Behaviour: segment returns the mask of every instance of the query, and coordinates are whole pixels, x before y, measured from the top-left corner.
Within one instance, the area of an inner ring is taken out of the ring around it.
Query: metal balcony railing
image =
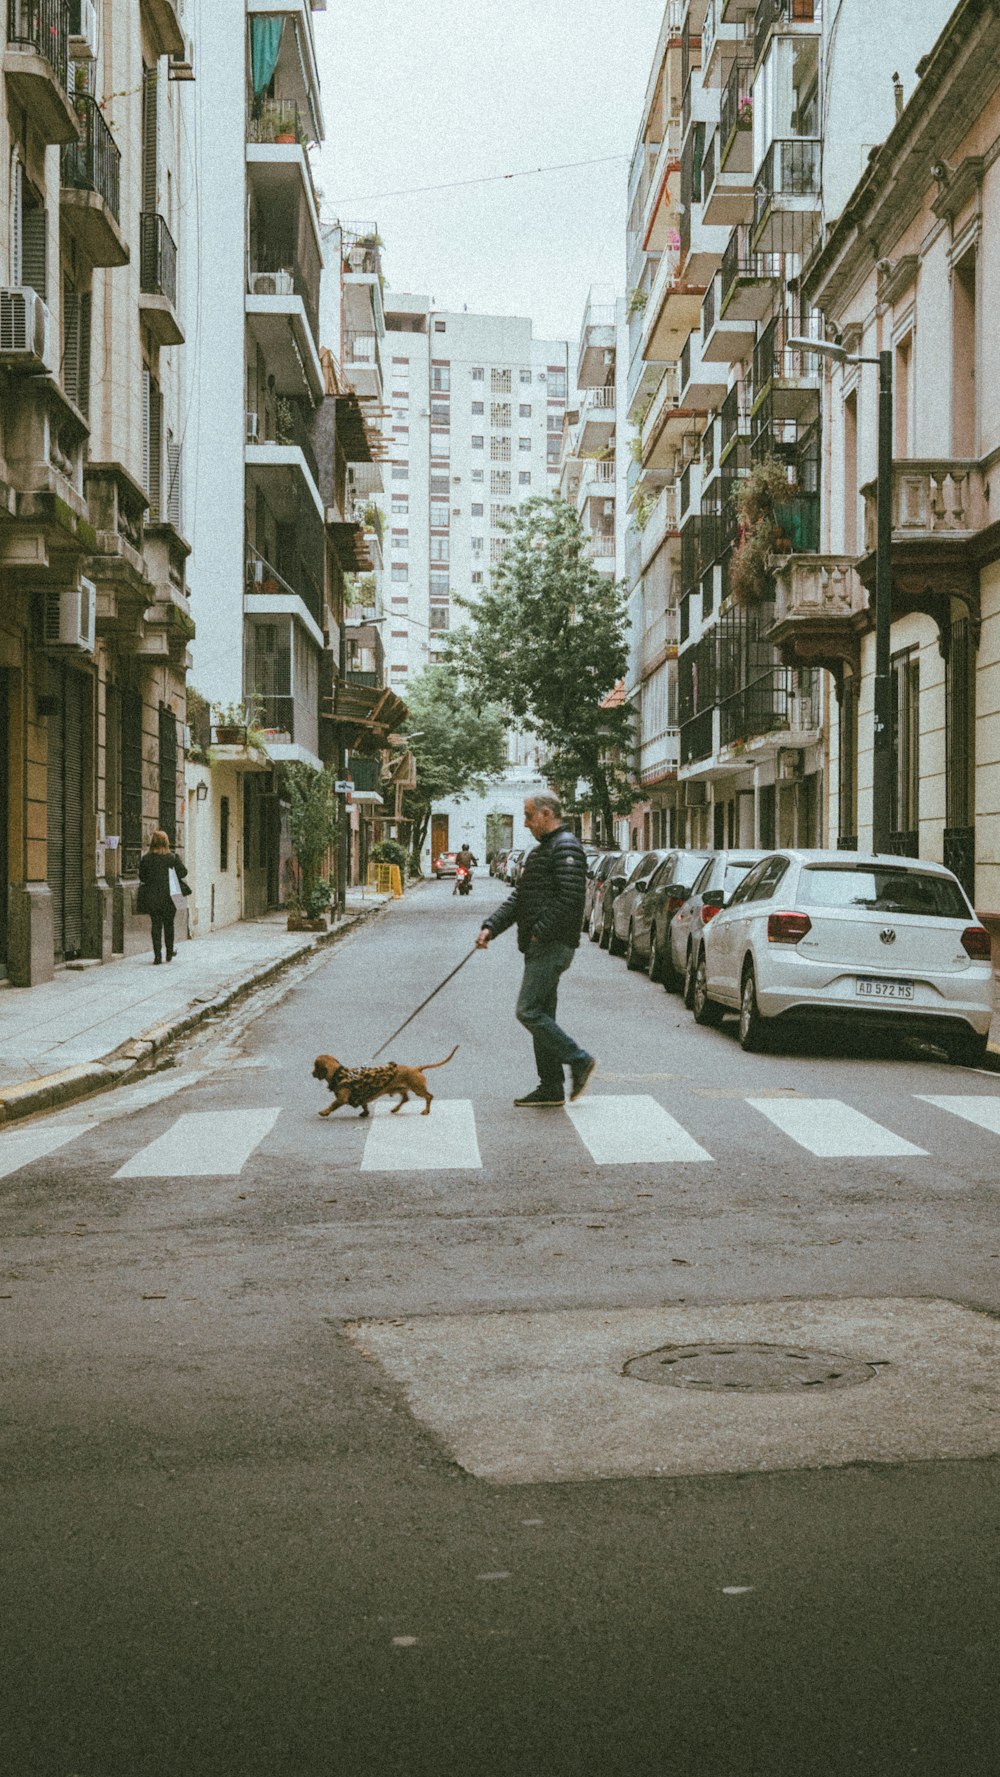
[[[65,0],[8,0],[7,36],[10,43],[34,49],[48,61],[63,88],[68,90],[68,44],[70,20],[69,7]]]
[[[682,767],[711,757],[714,743],[714,708],[708,707],[681,724],[680,729],[680,756]]]
[[[713,131],[704,151],[701,173],[701,195],[703,202],[707,203],[716,181],[717,174],[719,170],[718,157],[718,131]]]
[[[714,276],[708,282],[702,304],[701,331],[703,341],[707,341],[716,323],[717,307],[717,280]]]
[[[310,433],[301,404],[284,397],[277,405],[273,419],[269,417],[263,442],[296,447],[301,451],[314,481],[319,483],[319,471]]]
[[[821,174],[821,143],[819,139],[802,137],[776,140],[770,146],[755,182],[753,228],[755,236],[775,202],[806,197],[819,199]]]
[[[789,727],[793,689],[793,668],[775,668],[723,699],[720,706],[720,739],[722,745],[729,745]]]
[[[776,26],[787,24],[818,24],[821,20],[821,0],[759,0],[754,18],[753,39],[755,63],[759,62],[766,46],[769,35]]]
[[[147,211],[140,215],[140,289],[142,293],[165,296],[172,306],[176,306],[177,286],[177,251],[175,242],[163,218],[157,212]]]
[[[721,99],[718,137],[720,170],[724,168],[738,129],[752,129],[753,117],[753,66],[746,59],[735,61],[730,71]]]
[[[699,576],[704,575],[714,564],[720,555],[722,547],[722,518],[721,493],[708,493],[702,497],[699,522]]]
[[[737,383],[729,391],[723,402],[720,415],[721,424],[720,459],[726,455],[736,438],[747,433],[748,422],[743,385]]]
[[[752,360],[753,397],[755,407],[773,382],[818,379],[818,356],[798,347],[787,347],[786,342],[792,331],[783,315],[777,315],[769,322],[755,345]]]
[[[683,525],[681,533],[681,568],[680,589],[683,597],[698,589],[701,572],[700,528],[700,517],[691,517]]]
[[[311,138],[310,119],[307,108],[292,100],[255,98],[250,105],[247,121],[247,140],[252,143],[271,144],[284,142],[305,147]]]
[[[687,388],[691,378],[692,352],[692,341],[693,335],[688,335],[682,348],[680,359],[680,375],[679,380],[682,397]]]
[[[251,242],[250,294],[287,294],[290,282],[292,292],[302,299],[314,337],[318,337],[319,325],[319,298],[320,268],[319,261],[312,270],[296,254],[285,246],[260,238]],[[274,279],[273,290],[268,282]]]
[[[78,142],[66,144],[62,149],[61,166],[62,184],[67,187],[91,191],[102,197],[117,223],[119,219],[120,185],[120,152],[95,99],[90,94],[76,94],[74,104],[82,133]]]

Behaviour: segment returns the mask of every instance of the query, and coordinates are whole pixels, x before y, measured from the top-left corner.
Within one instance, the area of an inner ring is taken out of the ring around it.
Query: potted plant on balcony
[[[276,442],[282,445],[288,445],[294,443],[294,411],[291,401],[286,397],[278,396],[275,403],[275,420]]]
[[[627,316],[630,318],[635,315],[643,313],[647,305],[649,292],[644,286],[638,286],[630,292],[627,307]]]
[[[273,140],[275,144],[295,145],[297,138],[297,120],[294,110],[279,110],[274,117],[273,128]]]
[[[733,497],[739,528],[739,539],[729,564],[729,591],[738,604],[756,604],[767,597],[772,584],[771,560],[782,541],[775,506],[797,491],[790,485],[786,468],[777,458],[770,457],[754,465],[749,475],[739,483]]]
[[[249,701],[240,701],[222,705],[212,705],[215,743],[221,745],[262,745],[262,739],[257,723],[258,713],[255,705]]]

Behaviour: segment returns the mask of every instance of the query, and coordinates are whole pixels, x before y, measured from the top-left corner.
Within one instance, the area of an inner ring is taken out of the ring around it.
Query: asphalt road
[[[749,1058],[731,1031],[699,1031],[678,1001],[585,941],[560,993],[562,1021],[602,1058],[582,1116],[510,1108],[533,1077],[529,1042],[512,1017],[519,966],[512,933],[475,958],[392,1047],[392,1058],[420,1064],[461,1048],[430,1081],[438,1097],[429,1120],[317,1116],[327,1097],[310,1068],[320,1050],[361,1064],[461,957],[499,891],[481,875],[469,903],[430,883],[233,1020],[205,1033],[148,1083],[0,1135],[2,1558],[0,1772],[10,1777],[777,1777],[843,1773],[994,1777],[1000,1770],[998,1547],[1000,1077],[845,1043]],[[853,1341],[878,1370],[872,1381],[809,1398],[704,1396],[621,1379],[621,1358],[658,1345],[665,1327],[738,1340],[741,1330],[841,1352]],[[853,1156],[813,1153],[840,1134]]]

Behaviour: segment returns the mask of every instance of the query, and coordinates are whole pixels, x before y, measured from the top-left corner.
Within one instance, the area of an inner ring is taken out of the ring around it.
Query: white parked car
[[[695,969],[693,1011],[699,1025],[717,1024],[727,1010],[738,1011],[740,1045],[749,1052],[763,1049],[780,1021],[819,1022],[851,1018],[867,1026],[891,1027],[941,1044],[954,1061],[974,1066],[985,1054],[992,1012],[993,983],[989,934],[981,927],[957,878],[941,865],[908,858],[826,851],[789,850],[771,854],[755,866],[703,930]]]

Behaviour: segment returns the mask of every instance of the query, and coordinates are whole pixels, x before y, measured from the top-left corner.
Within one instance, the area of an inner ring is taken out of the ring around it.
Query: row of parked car
[[[489,863],[489,874],[513,887],[518,880],[529,848],[515,848],[508,850],[501,850],[492,856]]]
[[[993,1005],[991,943],[957,878],[941,865],[916,859],[816,850],[720,850],[590,851],[583,927],[593,941],[682,996],[700,1025],[717,1025],[729,1010],[738,1014],[741,1047],[756,1052],[770,1045],[780,1026],[794,1022],[857,1021],[930,1040],[961,1064],[975,1065],[985,1058]]]

